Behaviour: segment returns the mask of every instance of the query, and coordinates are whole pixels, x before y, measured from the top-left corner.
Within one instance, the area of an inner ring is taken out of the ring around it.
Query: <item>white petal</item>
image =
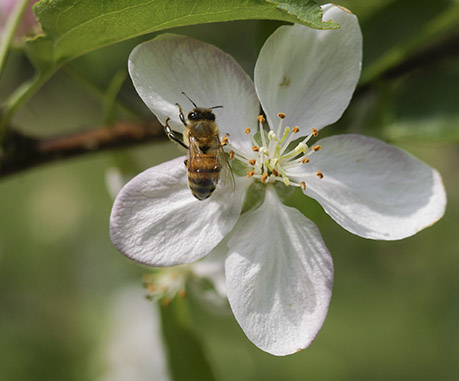
[[[330,254],[324,244],[317,227],[297,210],[283,205],[271,189],[267,194],[263,205],[255,211],[242,216],[229,243],[230,252],[226,262],[227,292],[230,304],[237,320],[250,340],[261,349],[275,355],[287,355],[307,347],[317,335],[326,317],[332,290],[333,276],[333,264]]]
[[[446,204],[446,196],[441,177],[437,171],[405,152],[376,139],[351,134],[331,137],[320,140],[321,150],[313,154],[309,163],[303,166],[303,175],[288,173],[297,181],[305,180],[307,195],[317,200],[331,217],[343,227],[353,233],[366,238],[386,240],[393,240],[405,238],[432,224],[443,216]],[[319,179],[315,174],[316,169],[322,171],[325,178]]]
[[[209,253],[233,227],[239,217],[243,195],[246,189],[244,183],[238,183],[235,194],[230,195],[219,186],[209,199],[200,202],[193,196],[188,188],[183,158],[178,158],[146,170],[130,181],[119,193],[114,204],[110,220],[110,232],[112,241],[119,251],[133,260],[151,266],[169,266],[193,262]]]
[[[263,46],[256,64],[255,73],[255,83],[258,95],[271,127],[277,126],[278,122],[277,113],[281,112],[287,114],[283,125],[299,125],[301,134],[308,135],[313,127],[318,129],[333,123],[339,119],[349,103],[360,75],[362,55],[362,38],[357,18],[353,15],[336,6],[327,5],[323,6],[324,14],[323,19],[336,21],[341,27],[336,30],[316,30],[297,24],[290,26],[282,26],[273,33]]]
[[[199,107],[224,106],[214,110],[221,134],[230,133],[232,143],[244,142],[250,149],[250,145],[244,132],[244,128],[256,126],[256,117],[261,111],[252,80],[232,57],[213,46],[187,37],[169,34],[164,34],[148,42],[141,44],[134,49],[129,58],[129,71],[135,87],[142,99],[164,125],[167,116],[171,118],[171,126],[180,132],[183,127],[178,116],[178,110],[176,103],[180,103],[185,114],[195,107],[180,92],[185,92]]]

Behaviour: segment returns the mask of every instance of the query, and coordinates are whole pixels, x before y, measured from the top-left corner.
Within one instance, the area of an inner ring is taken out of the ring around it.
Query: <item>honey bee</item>
[[[229,163],[222,146],[226,144],[221,142],[219,135],[219,130],[215,121],[216,117],[212,110],[216,108],[220,108],[223,106],[216,106],[209,108],[198,107],[186,94],[182,92],[194,106],[193,110],[189,112],[185,118],[181,106],[177,103],[179,110],[179,117],[185,128],[183,135],[183,141],[179,139],[169,125],[170,118],[167,118],[165,124],[165,132],[170,139],[188,150],[188,159],[184,161],[187,168],[188,185],[193,195],[199,200],[204,200],[211,196],[222,177],[229,179],[234,191],[234,177]]]

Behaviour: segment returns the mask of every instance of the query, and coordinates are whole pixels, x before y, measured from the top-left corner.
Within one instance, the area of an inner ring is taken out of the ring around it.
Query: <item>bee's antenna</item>
[[[224,108],[223,107],[222,105],[220,105],[216,106],[210,107],[210,109],[220,108]]]
[[[198,107],[193,100],[190,100],[192,99],[188,97],[185,92],[182,91],[181,93],[192,103],[195,108],[199,108]]]

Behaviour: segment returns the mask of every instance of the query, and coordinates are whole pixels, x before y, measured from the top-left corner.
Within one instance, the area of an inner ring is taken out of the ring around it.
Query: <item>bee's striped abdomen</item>
[[[219,181],[220,175],[221,165],[216,155],[212,154],[202,154],[197,157],[190,157],[187,163],[188,175],[188,181],[189,187],[193,195],[200,200],[203,200],[209,197],[215,189]]]

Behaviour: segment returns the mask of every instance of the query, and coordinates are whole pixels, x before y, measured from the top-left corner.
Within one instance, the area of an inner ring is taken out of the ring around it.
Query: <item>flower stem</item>
[[[0,78],[3,71],[10,46],[12,41],[15,36],[30,0],[18,0],[16,6],[11,14],[8,18],[4,31],[3,36],[0,40]]]

